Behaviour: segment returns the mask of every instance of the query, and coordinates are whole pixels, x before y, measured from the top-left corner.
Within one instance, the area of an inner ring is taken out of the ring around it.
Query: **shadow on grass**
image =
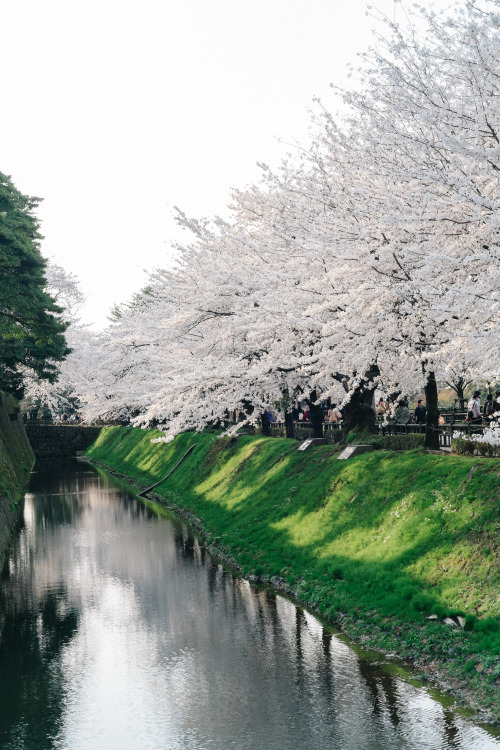
[[[491,645],[498,636],[499,620],[493,610],[498,584],[498,546],[490,545],[491,564],[482,553],[483,542],[494,530],[494,518],[498,509],[499,459],[496,472],[484,463],[469,480],[471,460],[427,455],[415,450],[402,454],[379,451],[337,463],[329,445],[306,453],[293,452],[294,441],[245,436],[213,450],[215,435],[184,433],[171,444],[151,444],[151,433],[130,429],[125,435],[112,432],[102,446],[102,455],[121,465],[124,471],[137,478],[137,467],[145,469],[144,482],[162,477],[194,441],[198,447],[158,491],[168,499],[174,494],[178,503],[191,509],[234,556],[247,574],[276,575],[304,583],[304,595],[331,617],[335,608],[377,610],[381,615],[422,620],[422,614],[453,612],[490,614],[491,633],[484,636]]]

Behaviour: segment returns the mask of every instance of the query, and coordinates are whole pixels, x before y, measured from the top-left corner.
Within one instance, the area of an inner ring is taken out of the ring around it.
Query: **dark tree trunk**
[[[263,412],[265,413],[262,413],[260,418],[262,435],[265,436],[270,436],[271,433],[268,419],[267,412]]]
[[[314,404],[318,397],[316,390],[312,390],[307,401],[309,407],[310,417],[310,421],[313,431],[313,437],[318,438],[323,438],[323,428],[322,411],[320,406]]]
[[[466,401],[464,392],[466,387],[471,383],[470,379],[469,381],[464,377],[458,377],[458,379],[453,379],[450,381],[446,381],[446,384],[452,388],[456,394],[459,404],[459,410],[463,412],[466,408]]]
[[[293,405],[293,402],[290,396],[288,389],[282,390],[281,407],[284,413],[285,429],[285,433],[287,438],[294,438],[293,419],[293,415],[291,410]]]
[[[434,371],[430,371],[427,375],[427,380],[425,386],[426,408],[426,422],[425,447],[434,450],[439,450],[439,428],[438,421],[439,417],[438,410],[438,393],[437,384]]]
[[[373,365],[366,373],[360,384],[353,393],[350,401],[343,409],[343,430],[344,436],[354,429],[372,433],[376,433],[376,416],[373,401],[374,392],[372,388],[367,387],[379,376],[380,372],[377,365]]]
[[[452,387],[456,394],[458,399],[459,404],[459,408],[461,411],[465,410],[465,400],[464,391],[466,384],[465,380],[461,377],[460,379],[452,382]]]

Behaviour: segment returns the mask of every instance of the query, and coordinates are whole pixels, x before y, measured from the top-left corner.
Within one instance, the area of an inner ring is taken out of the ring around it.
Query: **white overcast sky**
[[[125,0],[0,0],[0,62],[2,73],[0,128],[0,171],[11,176],[18,190],[45,199],[38,212],[45,238],[41,251],[78,276],[88,300],[82,318],[102,328],[112,303],[125,301],[147,281],[143,269],[169,265],[173,256],[171,242],[183,239],[172,217],[173,205],[193,216],[226,215],[231,186],[242,187],[259,179],[258,161],[276,165],[289,148],[277,140],[307,142],[308,114],[314,96],[335,107],[330,82],[346,85],[346,65],[371,44],[374,19],[366,15],[365,0]],[[393,0],[377,0],[376,7],[393,17]],[[439,7],[449,4],[441,0],[434,4]]]

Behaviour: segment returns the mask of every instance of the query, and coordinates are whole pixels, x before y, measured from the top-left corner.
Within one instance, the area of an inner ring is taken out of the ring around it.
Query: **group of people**
[[[480,395],[480,391],[476,390],[467,405],[467,413],[466,420],[474,424],[482,424],[483,419],[492,419],[496,415],[500,416],[500,391],[496,391],[495,400],[492,393],[487,394],[483,407],[481,407]],[[412,416],[407,398],[399,401],[394,413],[394,423],[404,425],[411,422],[417,424],[425,424],[427,411],[423,399],[419,399],[416,407]],[[376,410],[377,416],[383,416],[391,411],[391,405],[389,401],[380,398]],[[440,425],[445,425],[445,420],[443,416],[439,414],[438,421]]]
[[[343,418],[343,413],[336,403],[333,403],[329,406],[322,407],[322,422],[327,423],[335,424],[341,422]],[[302,406],[297,403],[292,410],[292,416],[294,421],[303,422],[311,422],[310,408],[306,405]]]
[[[81,423],[83,420],[81,414],[77,413],[68,414],[64,413],[55,416],[54,421],[60,423]]]
[[[81,423],[83,420],[82,414],[75,412],[70,414],[68,413],[58,414],[54,416],[47,410],[38,410],[34,409],[23,413],[23,421],[26,423],[32,420],[40,420],[50,422],[54,421],[54,422],[62,424],[72,423]]]
[[[399,401],[394,413],[394,420],[396,424],[404,425],[411,422],[419,424],[425,424],[426,420],[426,408],[422,399],[419,399],[413,415],[410,411],[408,398],[404,398]],[[380,398],[376,408],[376,412],[377,416],[381,417],[392,413],[392,406],[389,400]]]
[[[500,418],[500,391],[496,391],[496,399],[490,392],[486,397],[483,407],[481,407],[480,392],[476,390],[467,405],[467,420],[476,424],[481,424],[483,419],[491,419],[496,413]],[[411,423],[425,425],[427,410],[423,399],[419,399],[413,413],[410,411],[408,397],[400,400],[394,412],[394,424],[404,425]],[[322,408],[322,419],[323,423],[337,424],[343,421],[343,411],[336,402]],[[307,423],[311,421],[311,416],[309,407],[296,401],[292,411],[293,421]],[[389,399],[380,398],[375,409],[377,417],[382,417],[388,414],[392,414],[392,405]],[[283,412],[274,413],[269,405],[265,411],[269,423],[276,422],[283,422],[285,417]],[[441,425],[445,425],[445,418],[440,414],[437,422]]]
[[[405,425],[409,423],[424,425],[426,424],[427,409],[423,402],[423,398],[419,400],[412,416],[407,401],[402,400],[399,402],[394,414],[394,420],[396,424]],[[439,415],[438,420],[438,424],[446,424],[443,416]]]
[[[336,424],[342,422],[343,414],[341,410],[335,402],[328,406],[322,407],[322,421],[325,423]],[[311,419],[310,408],[305,404],[301,404],[296,401],[292,411],[292,419],[296,422],[310,423]],[[269,423],[276,422],[282,422],[286,419],[283,412],[274,413],[269,405],[265,410],[266,417]]]
[[[467,415],[466,420],[474,424],[482,424],[483,419],[493,419],[497,414],[497,418],[500,418],[500,391],[497,391],[494,400],[492,392],[487,394],[483,407],[481,409],[480,393],[479,391],[475,391],[467,406]]]
[[[405,424],[412,422],[419,424],[424,424],[426,420],[426,408],[422,399],[419,399],[413,415],[411,413],[409,406],[409,402],[407,396],[399,401],[394,414],[395,422],[399,424]],[[380,398],[376,408],[376,412],[377,416],[382,417],[386,414],[392,415],[392,403],[387,399]]]

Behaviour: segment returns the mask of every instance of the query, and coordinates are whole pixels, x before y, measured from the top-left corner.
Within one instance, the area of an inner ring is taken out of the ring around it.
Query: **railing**
[[[313,425],[309,422],[297,421],[293,421],[293,435],[295,439],[302,441],[313,437]],[[341,424],[335,423],[323,423],[322,428],[323,435],[328,441],[332,443],[341,441],[342,428]],[[284,422],[280,421],[274,421],[269,423],[270,435],[273,437],[282,438],[286,437],[286,427]]]
[[[439,426],[439,445],[443,448],[451,448],[452,433],[457,430],[469,434],[477,434],[483,432],[483,425],[471,423],[464,420],[459,422],[447,419],[448,415],[443,414],[445,424]],[[377,419],[377,427],[380,435],[414,434],[425,434],[426,428],[425,424],[410,423],[406,424],[397,424],[393,422],[386,424]],[[322,427],[323,435],[330,443],[335,443],[340,441],[342,437],[342,423],[323,423]],[[293,421],[293,437],[300,441],[313,437],[313,428],[311,422]],[[269,424],[270,436],[277,438],[286,438],[286,433],[285,421],[274,421]]]
[[[418,423],[399,424],[395,423],[390,423],[388,424],[379,424],[378,427],[379,434],[383,436],[387,435],[410,434],[425,434],[427,425]],[[441,448],[451,447],[451,439],[452,431],[447,431],[445,425],[439,427],[439,444]]]
[[[404,424],[391,423],[385,424],[382,423],[378,425],[379,434],[384,435],[404,434],[425,433],[425,424],[412,423]]]
[[[464,432],[469,435],[472,434],[482,434],[484,427],[482,424],[475,424],[467,421],[461,422],[455,422],[446,420],[444,425],[439,425],[439,441],[440,447],[447,448],[451,448],[452,435],[456,431]],[[379,434],[384,435],[405,434],[420,433],[425,434],[426,428],[425,424],[409,423],[405,425],[390,423],[386,425],[382,424],[378,425]]]
[[[285,423],[283,422],[274,421],[269,423],[270,435],[273,437],[282,438],[286,437],[286,430]]]
[[[56,421],[49,419],[30,419],[28,420],[24,420],[25,425],[48,426],[72,426],[86,424],[80,421]]]
[[[342,425],[338,423],[323,423],[323,434],[326,439],[330,442],[339,442],[342,437]]]
[[[115,425],[119,425],[124,426],[124,422],[108,420],[107,421],[97,420],[90,422],[86,422],[83,420],[78,421],[69,419],[65,421],[61,420],[56,421],[51,419],[23,419],[24,425],[51,426],[93,426],[91,427],[99,426],[99,427]]]

